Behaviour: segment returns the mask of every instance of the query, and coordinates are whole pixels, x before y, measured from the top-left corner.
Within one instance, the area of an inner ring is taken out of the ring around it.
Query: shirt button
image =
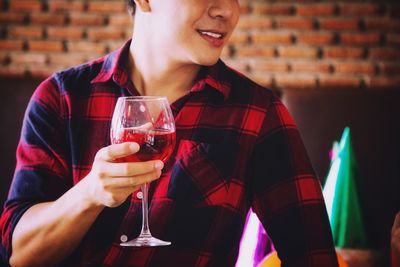
[[[122,242],[126,242],[128,239],[129,238],[125,235],[123,235],[120,237],[120,241]]]
[[[140,190],[139,192],[137,192],[136,196],[138,199],[142,199],[143,198],[143,194]]]

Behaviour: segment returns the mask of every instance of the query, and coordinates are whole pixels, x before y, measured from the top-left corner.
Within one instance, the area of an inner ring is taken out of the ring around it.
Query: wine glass
[[[154,160],[161,160],[165,162],[173,152],[176,137],[174,119],[167,98],[158,96],[132,96],[128,97],[119,97],[112,118],[110,135],[112,144],[116,144],[124,142],[135,142],[140,145],[140,149],[137,153],[118,159],[117,162],[134,162]],[[163,246],[170,245],[171,242],[161,240],[152,236],[150,232],[148,218],[148,184],[146,183],[141,186],[141,190],[143,195],[142,204],[142,228],[139,237],[129,241],[120,243],[121,246]]]

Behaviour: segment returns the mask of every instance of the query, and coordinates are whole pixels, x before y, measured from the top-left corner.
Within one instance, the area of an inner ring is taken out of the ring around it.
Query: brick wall
[[[343,1],[321,0],[293,1],[241,0],[242,17],[229,46],[224,50],[223,57],[227,63],[252,77],[259,82],[275,89],[291,88],[400,88],[400,4],[396,1],[376,1],[349,0]],[[59,69],[78,64],[100,56],[119,47],[131,34],[131,20],[127,13],[122,0],[0,0],[0,76],[25,76],[44,77]]]

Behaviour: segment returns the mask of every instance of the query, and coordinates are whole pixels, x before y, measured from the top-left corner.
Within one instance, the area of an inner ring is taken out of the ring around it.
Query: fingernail
[[[163,162],[161,161],[156,161],[155,164],[155,168],[161,170],[164,166]]]
[[[129,146],[131,150],[132,151],[136,152],[137,151],[140,149],[139,145],[136,143],[131,143]]]

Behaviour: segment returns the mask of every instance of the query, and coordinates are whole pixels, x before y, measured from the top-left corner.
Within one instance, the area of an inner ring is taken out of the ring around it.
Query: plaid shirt
[[[136,237],[141,230],[141,201],[135,192],[118,208],[105,208],[89,230],[73,254],[59,266],[234,266],[246,215],[250,207],[255,211],[272,239],[282,261],[282,266],[337,266],[330,228],[318,180],[315,176],[298,131],[288,111],[273,93],[232,70],[219,61],[215,66],[202,68],[191,91],[171,105],[175,117],[177,130],[177,143],[174,154],[164,168],[162,178],[151,184],[149,195],[150,204],[149,219],[152,233],[159,238],[171,241],[172,246],[149,248],[128,248],[119,246],[121,236]],[[117,97],[138,94],[128,76],[127,67],[129,41],[121,49],[95,61],[57,73],[39,85],[30,102],[25,116],[21,138],[17,151],[17,165],[14,178],[0,223],[1,233],[1,256],[6,259],[10,257],[12,232],[23,212],[36,203],[55,200],[88,174],[96,152],[101,148],[110,144],[110,122]]]

